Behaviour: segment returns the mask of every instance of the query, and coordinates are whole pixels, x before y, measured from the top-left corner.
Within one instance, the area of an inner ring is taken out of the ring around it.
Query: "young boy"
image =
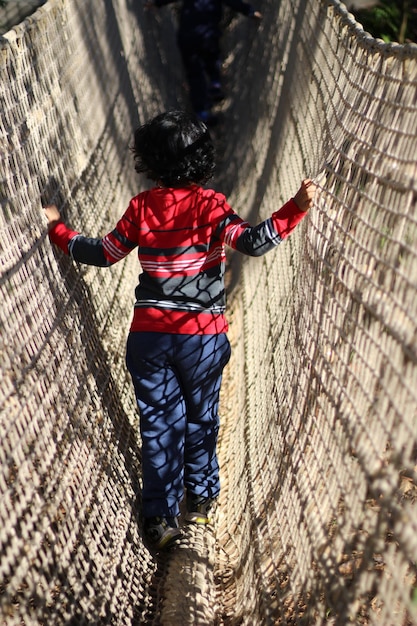
[[[216,122],[211,110],[212,106],[224,98],[221,82],[221,52],[220,47],[223,4],[227,5],[233,10],[257,21],[262,20],[262,15],[249,3],[244,0],[182,0],[180,12],[177,40],[189,88],[189,95],[191,104],[197,116],[203,121],[210,124]],[[178,0],[150,0],[146,6],[162,7]]]
[[[218,408],[222,372],[230,356],[230,346],[226,333],[224,272],[225,266],[225,245],[248,255],[259,256],[275,248],[299,223],[313,203],[316,185],[310,180],[303,181],[296,195],[264,222],[252,227],[233,211],[222,194],[201,186],[211,178],[215,166],[213,145],[207,127],[194,116],[182,111],[172,111],[159,115],[136,130],[132,149],[137,173],[145,172],[157,185],[135,196],[113,230],[102,238],[87,238],[65,225],[55,204],[45,207],[51,241],[78,262],[105,267],[119,261],[137,247],[142,272],[135,292],[136,300],[127,346],[127,366],[131,375],[140,414],[143,481],[142,501],[145,535],[157,550],[165,548],[182,536],[178,525],[179,507],[186,487],[186,522],[205,524],[209,522],[208,513],[220,490],[216,445],[219,426]]]

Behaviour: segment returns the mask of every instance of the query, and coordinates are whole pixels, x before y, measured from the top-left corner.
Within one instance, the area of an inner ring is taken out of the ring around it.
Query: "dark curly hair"
[[[181,110],[173,110],[160,114],[142,126],[135,131],[132,149],[135,161],[135,168],[138,173],[147,173],[148,177],[161,183],[166,187],[182,187],[193,183],[204,184],[212,177],[215,167],[215,150],[209,132],[205,124],[189,113]]]

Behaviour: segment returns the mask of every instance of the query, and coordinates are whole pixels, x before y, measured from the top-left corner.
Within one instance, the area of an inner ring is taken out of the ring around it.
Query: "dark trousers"
[[[219,38],[214,35],[209,37],[185,36],[180,33],[178,40],[178,44],[182,59],[189,88],[189,93],[191,104],[195,112],[199,112],[210,109],[211,104],[209,90],[209,83],[220,83],[221,75],[221,66]]]
[[[216,451],[219,423],[218,409],[222,372],[230,357],[230,345],[226,335],[180,335],[146,332],[131,332],[127,344],[127,366],[131,375],[140,414],[140,426],[142,441],[142,460],[143,482],[142,504],[144,517],[163,516],[178,516],[179,505],[184,495],[184,486],[192,493],[210,498],[216,497],[220,490],[218,461]]]

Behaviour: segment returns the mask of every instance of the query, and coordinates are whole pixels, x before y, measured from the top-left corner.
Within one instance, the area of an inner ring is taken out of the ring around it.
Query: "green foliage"
[[[369,32],[372,36],[382,39],[386,42],[397,42],[401,43],[410,42],[417,42],[417,11],[414,0],[380,0],[376,5],[366,9],[359,9],[354,11],[355,17],[362,25],[365,31]]]

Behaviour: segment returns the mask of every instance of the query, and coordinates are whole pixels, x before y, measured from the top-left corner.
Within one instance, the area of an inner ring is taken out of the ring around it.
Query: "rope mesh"
[[[224,381],[219,449],[223,490],[211,529],[188,527],[182,544],[166,556],[151,554],[142,542],[140,518],[140,442],[135,404],[123,357],[138,271],[135,255],[107,270],[78,266],[52,248],[47,239],[40,198],[57,201],[71,227],[94,236],[107,233],[139,187],[128,146],[134,126],[173,104],[186,104],[175,37],[175,11],[145,12],[141,6],[121,0],[50,0],[0,40],[1,103],[0,326],[1,381],[0,390],[0,624],[15,625],[236,624],[363,624],[389,626],[417,624],[417,401],[416,301],[417,281],[417,46],[387,45],[368,36],[337,0],[287,0],[263,3],[264,20],[257,31],[250,20],[231,19],[224,42],[230,99],[225,106],[226,126],[214,131],[222,160],[215,185],[227,193],[231,204],[251,222],[262,220],[294,193],[302,177],[314,176],[320,185],[315,207],[300,227],[277,251],[257,260],[231,255],[228,275],[230,334],[233,352]]]

